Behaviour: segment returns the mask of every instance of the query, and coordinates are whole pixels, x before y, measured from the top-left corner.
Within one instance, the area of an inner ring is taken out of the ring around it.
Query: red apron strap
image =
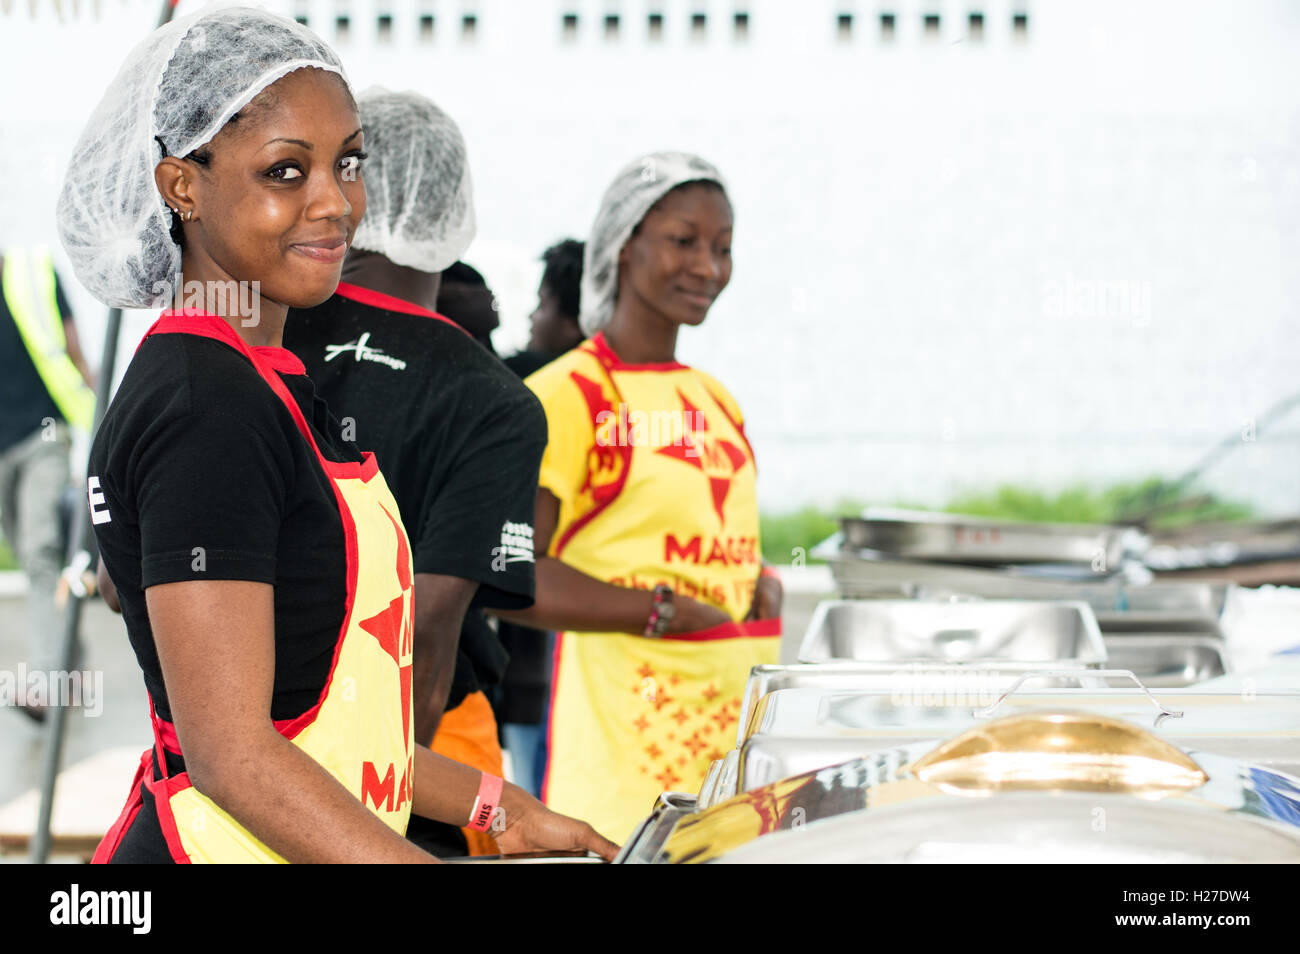
[[[142,754],[140,762],[130,787],[125,805],[114,823],[101,840],[91,860],[91,864],[107,864],[117,850],[123,836],[128,829],[142,806],[142,784],[146,772],[152,772],[152,750],[147,750]]]

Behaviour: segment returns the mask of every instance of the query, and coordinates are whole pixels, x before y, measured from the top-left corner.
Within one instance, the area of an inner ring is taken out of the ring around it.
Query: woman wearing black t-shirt
[[[140,346],[91,449],[87,494],[94,528],[149,690],[155,745],[145,753],[127,805],[96,853],[98,861],[432,861],[401,837],[410,813],[491,830],[501,849],[589,848],[611,858],[615,847],[582,823],[551,813],[520,790],[410,744],[411,555],[396,506],[371,456],[326,435],[339,433],[295,358],[279,346],[287,307],[311,307],[329,296],[365,204],[361,126],[337,57],[307,28],[262,11],[228,7],[174,21],[134,49],[77,144],[59,203],[59,233],[83,283],[108,304],[143,308],[165,296],[184,309],[164,312]]]

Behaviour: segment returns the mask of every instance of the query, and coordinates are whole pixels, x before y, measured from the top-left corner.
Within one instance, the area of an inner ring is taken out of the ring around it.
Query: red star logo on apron
[[[396,571],[402,594],[390,601],[386,609],[360,622],[361,628],[375,637],[380,646],[398,665],[402,696],[403,734],[408,734],[410,724],[412,669],[411,662],[401,665],[401,658],[406,648],[403,637],[410,637],[404,610],[406,593],[412,589],[409,549],[405,536],[391,513],[381,506],[393,525],[398,543]]]
[[[709,425],[703,413],[678,389],[677,393],[685,411],[682,443],[659,448],[657,453],[677,459],[703,472],[708,478],[714,506],[720,521],[725,522],[723,509],[734,476],[748,460],[745,451],[731,442],[708,435]]]

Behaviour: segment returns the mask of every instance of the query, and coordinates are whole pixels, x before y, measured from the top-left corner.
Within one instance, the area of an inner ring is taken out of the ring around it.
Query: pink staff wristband
[[[480,786],[467,827],[476,831],[485,832],[489,830],[497,809],[500,804],[504,785],[503,778],[483,772],[481,779]]]
[[[760,574],[761,577],[767,577],[777,579],[779,582],[781,579],[781,575],[776,569],[769,565],[764,564],[761,569]]]

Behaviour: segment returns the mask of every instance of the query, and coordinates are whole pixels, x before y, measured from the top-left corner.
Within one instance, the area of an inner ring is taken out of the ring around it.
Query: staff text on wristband
[[[467,827],[473,830],[484,832],[488,831],[492,823],[497,808],[500,804],[504,784],[502,778],[483,772],[481,779],[480,786]]]

